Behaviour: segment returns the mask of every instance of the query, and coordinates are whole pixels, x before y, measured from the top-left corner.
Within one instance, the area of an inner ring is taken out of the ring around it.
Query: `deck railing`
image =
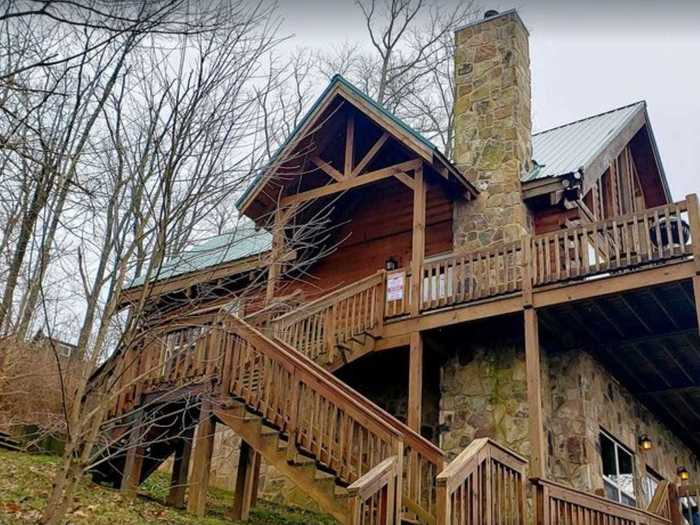
[[[671,520],[640,509],[615,502],[605,498],[580,491],[554,482],[537,479],[533,481],[536,491],[536,523],[543,525],[593,525],[603,523],[613,525],[671,525]]]
[[[422,309],[427,310],[480,299],[517,291],[522,288],[522,243],[518,241],[501,245],[490,249],[467,253],[450,254],[430,260],[423,265],[423,274]]]
[[[426,260],[422,268],[421,310],[426,311],[489,298],[522,290],[527,278],[532,288],[628,271],[642,267],[690,257],[694,250],[694,235],[700,238],[700,216],[697,209],[697,199],[692,196],[683,201],[544,234],[525,237],[521,240],[474,252],[462,252],[452,253]],[[410,313],[410,279],[405,272],[404,294],[408,299],[386,302],[386,319]]]
[[[278,338],[318,363],[327,364],[332,363],[339,357],[337,347],[347,343],[353,338],[378,328],[383,323],[384,281],[384,272],[379,272],[362,280],[345,287],[308,304],[297,310],[279,317],[271,323],[273,334]]]
[[[532,240],[532,254],[533,282],[535,286],[611,272],[631,269],[638,266],[686,256],[692,254],[692,248],[688,223],[688,206],[686,200],[677,203],[641,211],[635,213],[536,236]]]
[[[473,441],[437,478],[438,506],[437,523],[447,525],[524,525],[526,520],[525,497],[526,480],[525,475],[527,461],[510,450],[489,439],[483,438]]]

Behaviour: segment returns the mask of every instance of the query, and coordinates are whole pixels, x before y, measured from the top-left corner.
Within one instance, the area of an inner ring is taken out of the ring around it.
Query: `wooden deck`
[[[602,296],[655,285],[693,279],[700,258],[694,256],[699,247],[692,239],[700,238],[697,197],[691,196],[684,201],[620,217],[542,235],[526,237],[520,241],[477,252],[455,252],[426,260],[421,269],[420,303],[417,314],[410,269],[379,273],[318,300],[274,322],[276,335],[315,358],[322,355],[331,361],[338,359],[337,348],[370,331],[378,349],[405,345],[410,333],[521,311],[528,307],[540,308]]]

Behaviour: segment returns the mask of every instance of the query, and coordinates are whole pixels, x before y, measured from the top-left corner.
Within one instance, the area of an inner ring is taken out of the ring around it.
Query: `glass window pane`
[[[611,483],[606,480],[604,482],[605,492],[607,498],[615,501],[619,501],[619,492],[617,488]]]
[[[614,442],[602,433],[600,438],[601,448],[601,453],[603,469],[603,474],[606,476],[612,477],[617,475],[617,470],[615,456],[615,446]]]

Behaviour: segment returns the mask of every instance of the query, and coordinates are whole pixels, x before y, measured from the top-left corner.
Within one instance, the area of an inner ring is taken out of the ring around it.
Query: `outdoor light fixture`
[[[398,267],[398,263],[396,259],[392,256],[385,261],[385,269],[390,272],[396,270]]]
[[[652,449],[653,445],[653,443],[651,439],[645,434],[639,438],[639,446],[642,451],[647,451]]]
[[[689,473],[687,469],[683,466],[679,466],[677,470],[677,473],[681,481],[687,481],[689,478]]]

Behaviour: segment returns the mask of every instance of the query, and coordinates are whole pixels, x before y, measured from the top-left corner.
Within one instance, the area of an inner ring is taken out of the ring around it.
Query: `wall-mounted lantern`
[[[640,450],[644,451],[648,451],[652,449],[653,448],[653,444],[652,440],[647,436],[649,435],[643,434],[639,439],[639,446]]]
[[[689,478],[689,473],[686,467],[682,466],[679,466],[677,470],[678,477],[679,477],[681,481],[687,481]]]
[[[398,263],[396,259],[392,256],[385,261],[385,268],[387,272],[395,271],[398,267]]]

